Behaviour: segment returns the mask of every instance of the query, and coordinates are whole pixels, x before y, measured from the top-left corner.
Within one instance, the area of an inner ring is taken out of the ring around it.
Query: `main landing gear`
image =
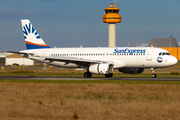
[[[105,74],[106,79],[107,78],[111,78],[113,75],[113,73],[109,73],[111,74]]]
[[[86,72],[82,75],[84,75],[84,78],[91,78],[92,77],[92,73],[88,72]],[[113,73],[109,74],[105,74],[106,79],[107,78],[111,78],[113,75]]]
[[[158,77],[157,76],[157,74],[155,74],[155,68],[151,68],[152,73],[151,77],[154,78]]]
[[[92,73],[88,72],[85,72],[84,74],[84,78],[88,78],[92,77]]]

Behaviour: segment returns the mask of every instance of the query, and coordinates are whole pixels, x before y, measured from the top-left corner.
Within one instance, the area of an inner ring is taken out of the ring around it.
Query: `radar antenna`
[[[116,8],[118,8],[118,1],[116,0]]]

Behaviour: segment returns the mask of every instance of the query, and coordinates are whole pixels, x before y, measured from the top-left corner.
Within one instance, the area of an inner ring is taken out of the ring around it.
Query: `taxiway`
[[[140,81],[138,80],[143,81],[180,81],[180,78],[119,78],[115,77],[111,78],[97,77],[88,78],[78,77],[44,77],[28,76],[0,76],[0,80],[129,80]]]

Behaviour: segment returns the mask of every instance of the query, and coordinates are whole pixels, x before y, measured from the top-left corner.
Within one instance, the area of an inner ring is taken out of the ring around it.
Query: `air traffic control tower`
[[[117,14],[119,13],[119,8],[117,6],[117,0],[116,1],[116,5],[115,3],[111,3],[108,8],[105,8],[105,13],[107,14],[103,15],[103,22],[105,23],[109,23],[109,47],[116,47],[116,23],[120,23],[121,21],[121,15]]]

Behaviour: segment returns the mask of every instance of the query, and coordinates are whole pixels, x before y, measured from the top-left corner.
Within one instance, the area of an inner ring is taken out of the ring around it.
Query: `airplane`
[[[152,73],[151,77],[156,79],[155,69],[158,68],[167,67],[175,65],[179,61],[167,51],[163,49],[155,47],[99,47],[90,47],[82,48],[84,47],[74,48],[54,48],[50,47],[45,43],[31,23],[28,19],[22,19],[21,22],[26,46],[27,50],[22,50],[18,52],[11,51],[9,52],[16,53],[29,59],[55,66],[67,68],[83,68],[87,71],[83,74],[86,79],[92,77],[92,74],[104,74],[108,78],[113,77],[113,69],[117,69],[121,72],[131,74],[138,74],[143,73],[145,68],[151,68]]]

